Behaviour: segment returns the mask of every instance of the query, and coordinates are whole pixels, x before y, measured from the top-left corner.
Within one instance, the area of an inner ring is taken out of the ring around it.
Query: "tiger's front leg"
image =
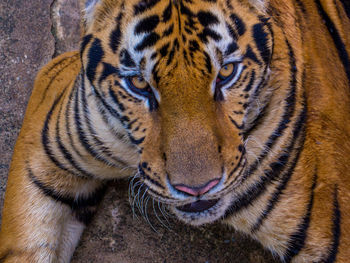
[[[90,220],[96,209],[97,204],[103,195],[104,189],[99,182],[91,181],[82,181],[78,177],[72,186],[78,187],[80,183],[81,194],[72,195],[63,191],[59,192],[60,186],[54,189],[42,181],[40,177],[28,166],[20,169],[12,170],[9,177],[3,213],[2,226],[0,236],[0,262],[5,263],[16,262],[20,263],[27,262],[44,263],[55,262],[64,263],[69,262],[83,230],[85,226]]]
[[[36,262],[69,262],[84,227],[90,220],[103,196],[105,187],[103,181],[130,176],[131,172],[135,172],[137,160],[136,149],[128,146],[123,136],[115,131],[117,124],[110,125],[107,118],[99,111],[101,104],[83,84],[81,73],[81,66],[78,52],[68,52],[56,58],[41,70],[37,77],[13,156],[6,192],[0,236],[0,262]],[[125,161],[123,156],[130,158]]]

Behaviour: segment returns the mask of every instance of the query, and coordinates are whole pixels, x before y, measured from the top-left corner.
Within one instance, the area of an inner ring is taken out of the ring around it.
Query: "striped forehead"
[[[168,65],[173,62],[183,59],[185,55],[189,56],[199,50],[206,52],[208,58],[215,67],[220,68],[221,61],[217,58],[217,53],[219,49],[226,60],[239,57],[240,53],[236,40],[236,36],[233,35],[233,30],[218,7],[193,11],[181,4],[178,9],[170,0],[165,7],[156,9],[146,15],[140,15],[136,17],[125,27],[124,40],[120,48],[127,51],[128,56],[131,58],[135,65],[139,66],[142,61],[146,62],[142,72],[147,80],[151,75],[152,69],[155,63],[161,59],[166,60]],[[158,56],[156,60],[155,58],[157,53]]]

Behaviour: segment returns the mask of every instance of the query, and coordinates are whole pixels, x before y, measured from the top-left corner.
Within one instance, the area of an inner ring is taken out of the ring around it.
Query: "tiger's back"
[[[254,238],[286,262],[346,262],[350,254],[350,168],[350,58],[350,5],[345,1],[298,0],[294,1],[198,1],[131,1],[127,3],[110,0],[86,2],[82,25],[83,35],[80,52],[67,53],[55,59],[39,73],[15,149],[7,188],[0,239],[0,262],[69,262],[84,226],[89,222],[104,191],[105,180],[128,177],[137,171],[136,177],[144,182],[145,191],[155,200],[168,204],[171,210],[180,220],[193,225],[209,223],[219,219]]]

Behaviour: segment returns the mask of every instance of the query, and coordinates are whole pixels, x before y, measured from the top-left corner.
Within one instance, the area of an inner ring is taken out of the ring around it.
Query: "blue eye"
[[[238,64],[234,63],[230,63],[225,65],[220,69],[220,70],[216,80],[216,84],[221,86],[227,83],[234,77],[237,72]]]

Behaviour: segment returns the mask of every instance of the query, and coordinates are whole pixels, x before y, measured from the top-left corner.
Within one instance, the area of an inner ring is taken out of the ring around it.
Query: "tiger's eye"
[[[148,87],[148,83],[140,76],[135,76],[131,78],[131,82],[134,87],[140,89],[144,89]]]
[[[219,72],[219,76],[224,79],[228,77],[233,73],[235,69],[235,65],[233,63],[229,63],[231,64],[228,64],[222,67]]]

